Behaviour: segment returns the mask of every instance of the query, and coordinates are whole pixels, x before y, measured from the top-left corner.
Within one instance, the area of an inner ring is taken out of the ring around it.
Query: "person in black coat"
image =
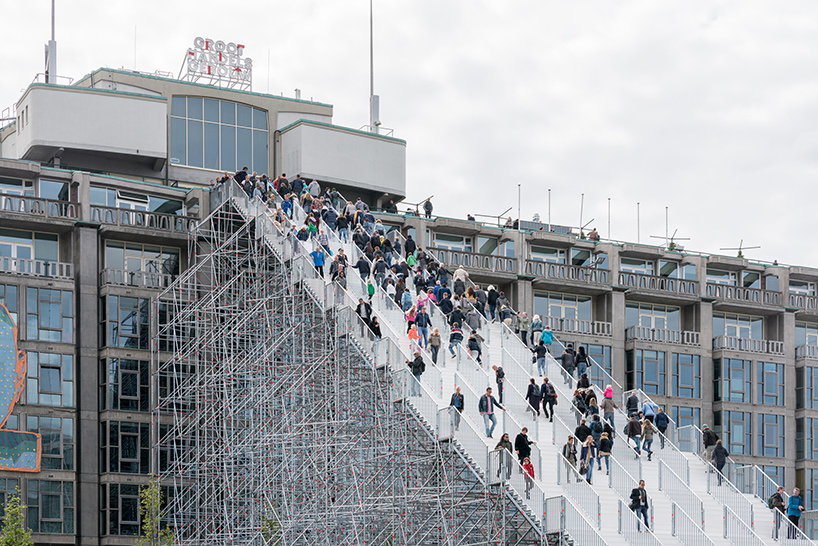
[[[629,415],[638,413],[639,409],[639,401],[635,393],[633,393],[626,399],[626,413]]]
[[[645,488],[645,481],[640,479],[638,487],[633,489],[630,495],[631,504],[630,505],[631,510],[635,512],[638,519],[641,515],[648,530],[650,529],[648,517],[648,513],[649,503],[647,494]],[[638,528],[641,532],[641,524]]]
[[[590,434],[591,436],[591,429],[587,425],[585,419],[582,419],[579,425],[576,427],[574,435],[582,445]]]
[[[723,477],[722,470],[726,463],[727,458],[729,457],[729,453],[723,445],[722,440],[717,440],[715,447],[714,447],[710,462],[715,466],[718,471],[718,486],[721,486]]]
[[[540,411],[541,391],[534,378],[531,378],[526,395],[526,399],[529,403],[529,407],[532,411],[534,420],[535,418],[540,415]]]
[[[523,427],[520,433],[515,437],[515,449],[521,466],[524,460],[524,459],[530,457],[531,453],[531,445],[536,443],[528,438],[527,434],[528,430],[527,427]]]

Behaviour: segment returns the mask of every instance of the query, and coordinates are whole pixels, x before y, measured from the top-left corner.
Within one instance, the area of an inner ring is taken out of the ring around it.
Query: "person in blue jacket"
[[[798,488],[795,488],[792,495],[789,497],[787,505],[787,513],[788,519],[794,524],[788,528],[788,538],[793,539],[797,538],[797,531],[801,514],[804,509],[803,505],[803,501]]]

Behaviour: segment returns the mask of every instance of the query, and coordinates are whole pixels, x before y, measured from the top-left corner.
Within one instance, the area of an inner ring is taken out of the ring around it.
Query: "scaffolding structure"
[[[542,544],[543,537],[500,487],[488,485],[457,442],[440,440],[405,396],[399,367],[406,368],[396,347],[385,349],[386,362],[375,362],[356,314],[336,296],[339,286],[323,284],[291,235],[277,230],[265,215],[251,214],[246,197],[229,194],[191,234],[188,270],[156,300],[157,330],[153,345],[155,470],[166,493],[165,522],[174,529],[178,545],[255,545]]]

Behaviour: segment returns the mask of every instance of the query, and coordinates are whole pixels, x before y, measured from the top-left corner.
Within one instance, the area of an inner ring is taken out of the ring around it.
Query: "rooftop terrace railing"
[[[697,296],[699,291],[699,285],[698,281],[666,277],[627,272],[620,272],[618,281],[620,286],[625,286],[643,290],[657,291],[657,292],[681,294]]]
[[[106,225],[111,225],[153,229],[172,233],[187,234],[196,224],[197,218],[163,213],[125,209],[95,205],[91,205],[91,221]]]
[[[470,252],[430,247],[426,249],[431,251],[438,261],[452,267],[456,267],[462,265],[468,268],[497,273],[504,273],[517,274],[517,258],[494,255],[488,255]]]
[[[4,194],[0,194],[0,212],[22,213],[23,214],[47,218],[55,218],[80,219],[80,208],[79,203],[54,200],[44,198],[19,196]]]
[[[706,283],[706,296],[724,300],[738,301],[757,304],[772,305],[781,305],[781,292],[775,291],[758,289],[712,283]]]
[[[10,257],[1,256],[0,259],[0,272],[13,274],[60,279],[73,279],[73,264],[64,262]]]
[[[127,286],[146,288],[165,288],[169,287],[176,277],[176,275],[154,272],[126,270],[125,269],[105,268],[100,274],[100,284],[104,285],[108,284],[112,285]]]
[[[789,305],[803,311],[818,311],[818,296],[793,293],[789,293]]]
[[[525,274],[533,276],[543,277],[551,279],[568,280],[591,284],[607,285],[609,282],[610,274],[610,270],[591,267],[554,263],[537,260],[528,259],[525,263]]]

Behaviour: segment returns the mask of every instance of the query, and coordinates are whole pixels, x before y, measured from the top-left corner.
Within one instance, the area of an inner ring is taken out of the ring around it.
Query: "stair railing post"
[[[727,508],[725,505],[723,508],[723,538],[727,538],[728,534],[727,513]]]
[[[618,498],[618,533],[621,534],[623,533],[623,511],[622,500]]]
[[[676,506],[675,502],[673,502],[671,508],[671,532],[672,536],[677,536],[676,529]]]
[[[558,454],[556,458],[557,466],[557,474],[556,472],[557,478],[557,484],[560,485],[562,484],[561,460],[561,454]]]

